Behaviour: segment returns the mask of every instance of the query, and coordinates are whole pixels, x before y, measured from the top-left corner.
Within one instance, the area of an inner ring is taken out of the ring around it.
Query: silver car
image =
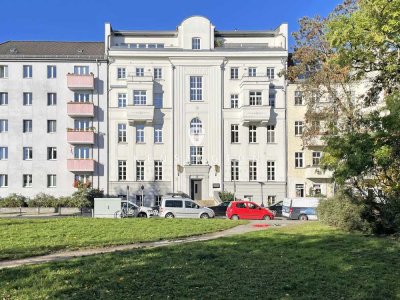
[[[167,198],[163,198],[161,203],[159,216],[167,218],[202,218],[206,219],[215,217],[214,211],[210,209],[205,207],[201,207],[189,198],[177,198],[169,197]]]

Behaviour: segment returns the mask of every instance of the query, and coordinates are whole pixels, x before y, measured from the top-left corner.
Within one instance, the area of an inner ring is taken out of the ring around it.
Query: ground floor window
[[[322,194],[321,185],[319,184],[313,184],[312,191],[312,195],[317,196],[321,195]]]
[[[155,206],[161,206],[162,196],[163,195],[155,195]]]
[[[297,184],[295,185],[296,193],[296,197],[304,197],[304,184]]]
[[[276,196],[274,195],[268,195],[267,199],[268,203],[268,206],[272,205],[276,203]]]
[[[244,195],[244,199],[249,201],[253,201],[253,195]]]

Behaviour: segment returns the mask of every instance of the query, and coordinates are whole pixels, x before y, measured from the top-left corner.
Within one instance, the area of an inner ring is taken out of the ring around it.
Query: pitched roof
[[[0,44],[0,56],[15,57],[28,57],[32,56],[49,57],[93,57],[104,58],[104,42],[69,42],[47,41],[8,41]]]

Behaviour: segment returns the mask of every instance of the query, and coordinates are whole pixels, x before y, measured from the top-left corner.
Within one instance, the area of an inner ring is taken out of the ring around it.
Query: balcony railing
[[[93,90],[94,88],[94,76],[93,74],[81,75],[71,74],[67,74],[67,85],[69,89],[74,90]]]
[[[141,122],[152,123],[154,118],[154,106],[146,105],[140,105],[142,106],[136,105],[128,105],[127,108],[127,117],[129,121],[136,122]]]
[[[94,131],[92,130],[87,130],[83,131],[79,130],[68,129],[67,134],[67,142],[71,144],[94,144]]]
[[[271,81],[271,80],[268,76],[264,75],[251,76],[245,75],[243,76],[242,76],[240,84],[242,86],[246,84],[250,84],[252,85],[257,84],[261,84],[267,86]]]
[[[71,172],[94,172],[95,168],[95,160],[91,159],[68,159],[67,162],[67,170]]]
[[[70,102],[68,103],[67,104],[67,114],[72,117],[94,117],[94,104],[91,102]]]
[[[255,123],[259,123],[264,124],[268,123],[268,122],[270,118],[271,107],[270,106],[266,106],[262,105],[264,106],[243,106],[239,109],[241,109],[241,120],[242,124]]]
[[[325,171],[321,168],[317,166],[308,166],[305,168],[305,172],[306,178],[311,179],[328,179],[332,178],[332,172],[327,170],[328,171]]]

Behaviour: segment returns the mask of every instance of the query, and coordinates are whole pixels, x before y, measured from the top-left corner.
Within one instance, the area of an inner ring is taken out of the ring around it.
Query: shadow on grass
[[[238,298],[323,299],[395,299],[400,297],[400,271],[399,242],[345,233],[316,225],[311,225],[303,228],[272,230],[258,232],[211,241],[162,248],[133,251],[87,257],[64,262],[0,271],[0,294],[3,298],[12,297],[42,298],[40,297],[84,299],[92,298],[101,299],[142,298],[184,298],[199,299],[209,297],[220,299]]]

